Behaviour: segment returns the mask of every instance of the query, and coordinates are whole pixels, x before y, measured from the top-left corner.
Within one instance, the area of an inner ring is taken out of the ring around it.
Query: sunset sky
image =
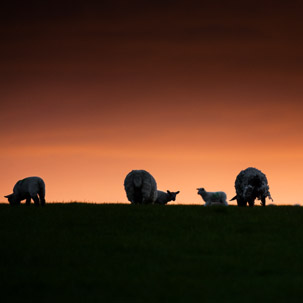
[[[202,204],[195,188],[202,187],[210,191],[225,190],[229,199],[235,195],[234,182],[237,175],[242,169],[252,166],[262,170],[267,176],[272,196],[276,204],[303,204],[302,191],[303,153],[303,6],[302,1],[108,1],[95,4],[89,1],[11,1],[0,11],[0,116],[1,151],[0,156],[0,191],[2,196],[11,193],[16,181],[28,176],[41,176],[46,182],[46,201],[127,202],[122,182],[128,172],[134,169],[145,169],[155,177],[160,190],[181,191],[176,202]]]

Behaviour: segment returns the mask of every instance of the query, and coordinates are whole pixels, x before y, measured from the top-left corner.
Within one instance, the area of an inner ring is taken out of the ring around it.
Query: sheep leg
[[[131,199],[133,202],[133,204],[141,204],[143,203],[143,199],[141,189],[139,188],[135,188],[132,195],[132,199]]]
[[[239,207],[246,207],[246,201],[243,200],[245,199],[237,198],[237,203]]]
[[[38,196],[39,194],[39,198],[41,206],[44,206],[45,204],[45,197],[43,192],[39,192]]]
[[[266,197],[262,197],[261,200],[261,204],[264,208],[266,204]]]
[[[35,206],[39,206],[39,200],[38,195],[34,195],[36,196],[32,196],[32,198],[34,201]]]
[[[45,198],[44,197],[40,197],[40,202],[41,206],[44,206],[45,204]]]
[[[29,206],[31,202],[31,197],[27,197],[29,198],[26,198],[26,205]]]
[[[250,207],[254,207],[254,199],[250,199],[248,202],[249,206]]]

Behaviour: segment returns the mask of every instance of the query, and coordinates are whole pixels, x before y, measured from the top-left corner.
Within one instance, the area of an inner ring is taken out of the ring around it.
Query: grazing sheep
[[[157,196],[157,185],[155,180],[151,174],[144,170],[132,170],[126,177],[124,181],[124,186],[128,200],[133,204],[146,204],[155,203]]]
[[[225,192],[220,191],[216,192],[208,192],[203,188],[197,188],[198,192],[198,196],[199,194],[205,202],[204,206],[219,205],[223,205],[228,206],[228,204],[226,200],[227,197]]]
[[[20,205],[21,201],[25,199],[26,199],[26,205],[30,205],[31,201],[32,198],[33,200],[35,205],[38,206],[40,202],[43,207],[45,204],[45,184],[43,180],[39,177],[29,177],[18,181],[15,185],[13,189],[13,194],[11,194],[4,197],[9,199],[8,200],[10,204],[11,205]]]
[[[158,189],[157,194],[157,198],[155,202],[156,204],[160,204],[164,205],[171,201],[175,201],[176,199],[176,195],[180,193],[180,191],[174,192],[170,192],[168,189],[167,192],[159,191]]]
[[[229,201],[237,199],[237,206],[246,206],[248,202],[250,207],[254,207],[254,202],[256,198],[261,200],[261,205],[264,206],[266,205],[266,197],[272,200],[269,190],[268,182],[266,176],[260,170],[250,167],[241,171],[236,178],[235,185],[236,192],[236,196]]]

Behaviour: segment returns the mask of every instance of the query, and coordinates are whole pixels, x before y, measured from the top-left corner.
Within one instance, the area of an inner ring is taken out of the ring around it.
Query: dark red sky
[[[293,185],[292,176],[298,167],[303,168],[302,152],[303,42],[303,6],[300,1],[151,1],[101,1],[97,4],[86,1],[8,1],[0,13],[0,32],[1,38],[0,59],[1,71],[0,75],[1,105],[0,135],[4,143],[2,157],[3,191],[18,178],[33,174],[43,175],[55,187],[66,187],[67,179],[76,184],[85,183],[80,173],[89,169],[96,179],[99,175],[103,196],[95,187],[92,194],[86,194],[85,189],[77,192],[71,184],[68,192],[63,190],[61,195],[49,192],[51,199],[76,199],[125,201],[121,185],[128,169],[145,168],[156,172],[164,187],[185,184],[183,192],[190,193],[197,186],[222,186],[232,195],[235,174],[250,165],[263,165],[274,179],[277,189],[285,180],[276,176],[278,170]],[[65,166],[64,180],[56,181],[56,175]],[[212,173],[218,177],[223,169],[224,180],[207,177]],[[70,172],[76,162],[80,176]],[[191,196],[185,194],[181,200],[195,202]],[[287,191],[276,196],[287,199]],[[38,167],[33,156],[41,157]],[[183,180],[185,175],[193,176],[190,180]],[[204,174],[205,162],[210,165]],[[103,176],[111,174],[110,182]],[[292,191],[300,190],[296,184]],[[93,182],[88,178],[87,185]],[[44,166],[43,159],[48,159]],[[162,162],[157,165],[159,157]]]

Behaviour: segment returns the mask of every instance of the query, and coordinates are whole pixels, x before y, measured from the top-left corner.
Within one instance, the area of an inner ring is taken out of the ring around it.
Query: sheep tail
[[[237,199],[237,195],[230,200],[228,201],[232,201]]]
[[[140,175],[135,175],[133,181],[135,187],[141,187],[142,183],[142,179]]]

